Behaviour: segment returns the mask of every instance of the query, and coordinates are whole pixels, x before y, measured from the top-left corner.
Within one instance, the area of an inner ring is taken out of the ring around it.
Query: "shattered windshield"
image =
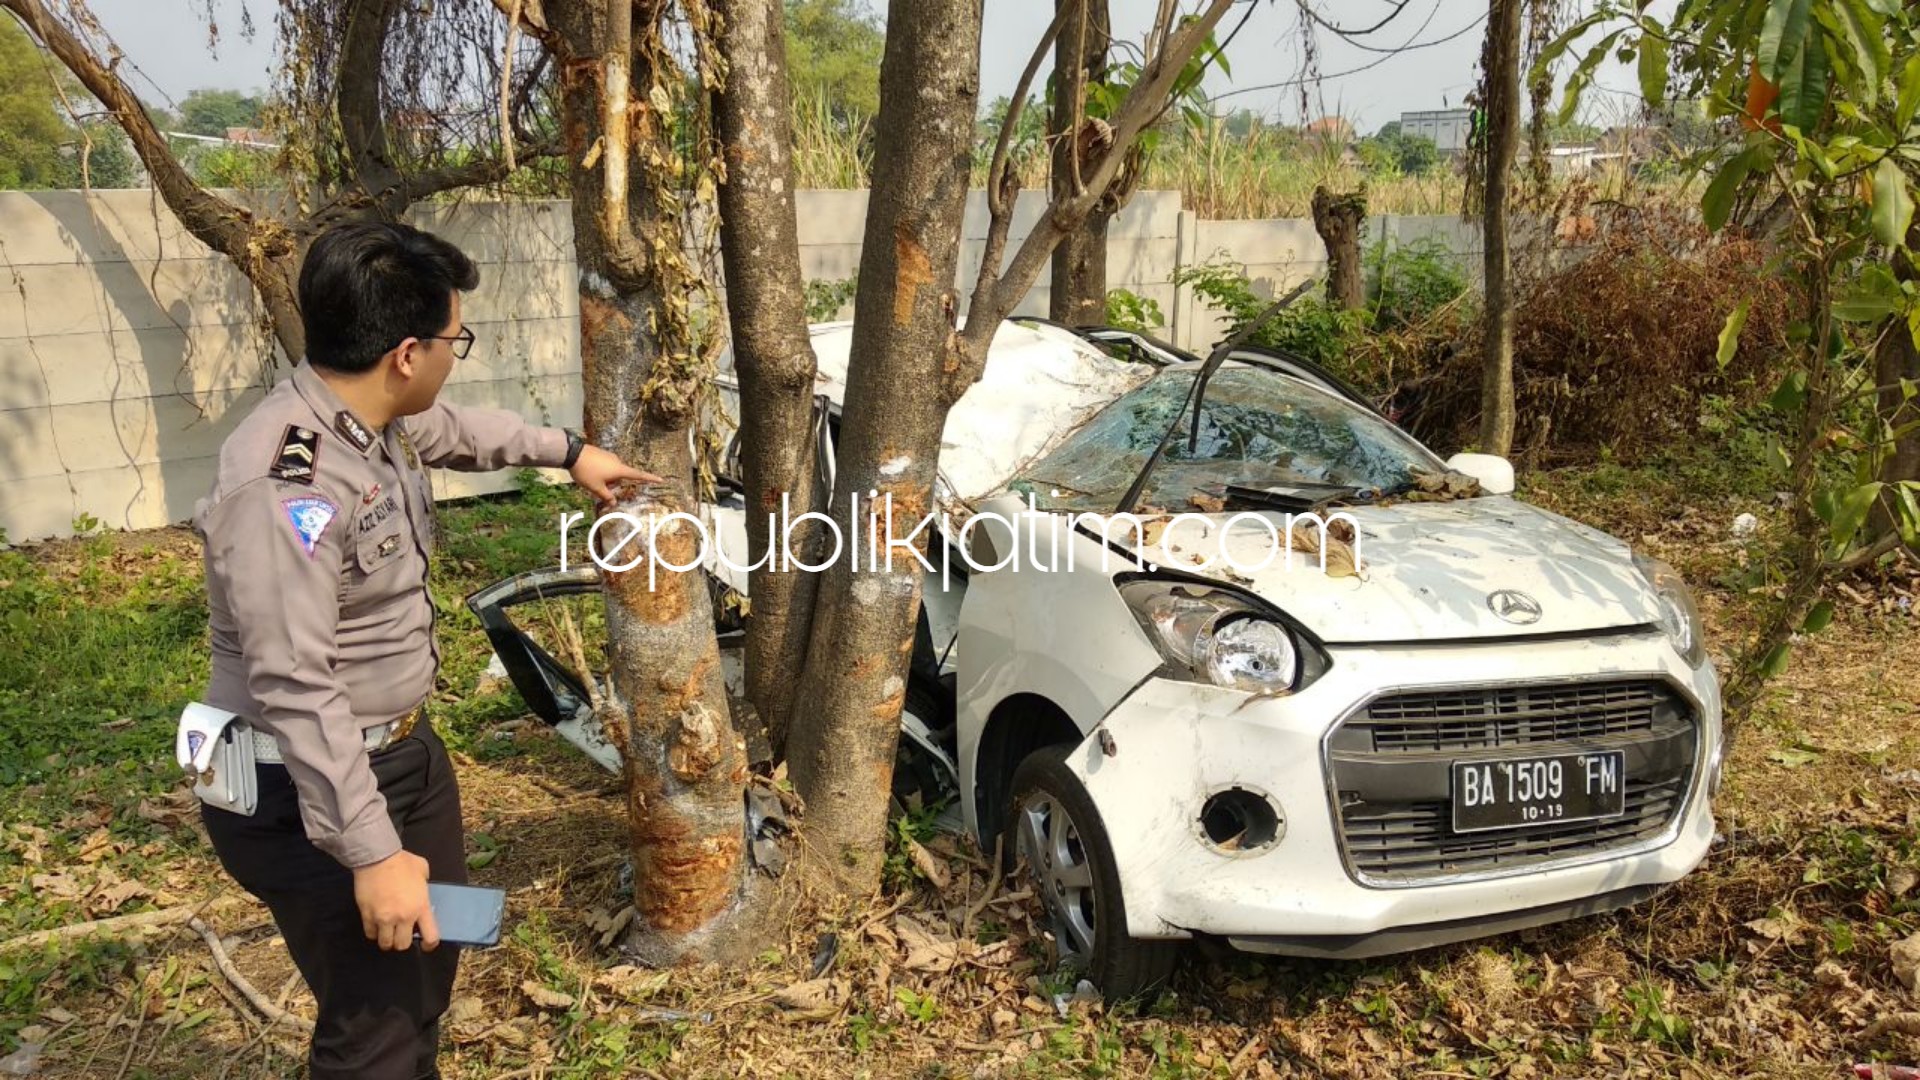
[[[1228,366],[1217,371],[1207,386],[1197,442],[1188,450],[1190,418],[1183,418],[1139,500],[1141,509],[1219,509],[1215,498],[1225,485],[1264,489],[1401,488],[1413,478],[1414,469],[1433,470],[1440,465],[1425,449],[1383,419],[1301,381],[1256,367]],[[1066,512],[1111,513],[1136,477],[1189,394],[1197,368],[1166,371],[1122,397],[1017,477],[1008,487],[1023,496],[1031,493],[1038,508]]]

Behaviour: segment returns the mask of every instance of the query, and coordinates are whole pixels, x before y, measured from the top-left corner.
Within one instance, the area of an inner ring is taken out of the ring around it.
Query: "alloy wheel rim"
[[[1061,959],[1084,966],[1092,954],[1095,936],[1092,869],[1077,827],[1068,811],[1057,799],[1043,792],[1033,792],[1022,801],[1018,813],[1017,845],[1047,910]]]

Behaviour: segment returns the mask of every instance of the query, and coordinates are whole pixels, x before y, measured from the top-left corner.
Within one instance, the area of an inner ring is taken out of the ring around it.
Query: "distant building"
[[[1467,151],[1472,127],[1472,110],[1464,108],[1402,112],[1400,119],[1400,130],[1403,135],[1422,136],[1431,140],[1442,155],[1458,155]]]
[[[1351,141],[1354,133],[1352,125],[1346,118],[1338,116],[1326,116],[1307,123],[1304,129],[1305,134],[1332,142],[1344,144]]]

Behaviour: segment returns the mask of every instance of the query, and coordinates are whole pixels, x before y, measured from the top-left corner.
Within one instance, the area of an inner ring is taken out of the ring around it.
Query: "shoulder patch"
[[[316,496],[306,496],[284,500],[282,504],[293,530],[306,553],[311,557],[324,533],[337,513],[337,508],[327,499]]]
[[[311,483],[316,474],[319,433],[311,429],[290,424],[286,428],[268,473],[274,479]]]
[[[341,410],[334,417],[334,427],[341,435],[358,450],[364,453],[373,445],[375,439],[372,433],[355,417],[349,411]]]

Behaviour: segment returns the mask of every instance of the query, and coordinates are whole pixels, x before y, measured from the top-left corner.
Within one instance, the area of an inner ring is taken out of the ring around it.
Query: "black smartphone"
[[[468,947],[490,947],[498,944],[504,919],[505,891],[498,889],[429,881],[429,898],[442,942]]]

